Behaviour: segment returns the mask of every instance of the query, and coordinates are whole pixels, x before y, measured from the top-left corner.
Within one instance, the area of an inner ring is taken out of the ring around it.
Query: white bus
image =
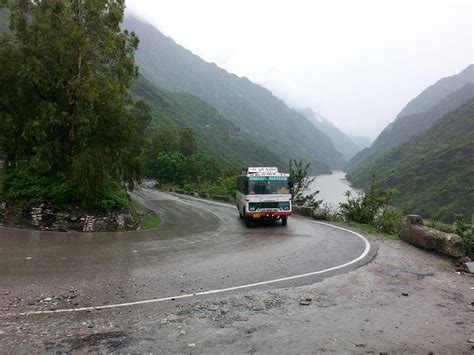
[[[292,207],[290,189],[290,176],[286,173],[280,173],[276,167],[249,167],[243,174],[237,177],[237,184],[236,199],[240,217],[245,220],[247,227],[251,227],[254,220],[282,220],[282,225],[287,226],[287,219],[292,213]]]

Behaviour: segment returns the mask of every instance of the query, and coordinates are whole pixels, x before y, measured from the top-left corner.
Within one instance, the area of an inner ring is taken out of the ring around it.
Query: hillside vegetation
[[[237,170],[244,166],[268,164],[282,168],[287,166],[287,162],[283,161],[275,154],[245,137],[230,137],[229,128],[235,126],[213,107],[194,95],[172,92],[157,88],[140,75],[131,88],[136,97],[144,101],[151,109],[150,113],[153,124],[160,128],[168,126],[174,126],[178,128],[188,128],[192,130],[195,136],[197,145],[196,150],[207,155],[215,161],[222,170]]]
[[[293,157],[309,161],[316,172],[330,172],[330,169],[341,169],[345,163],[343,156],[337,151],[329,138],[310,123],[303,115],[289,108],[268,90],[248,80],[229,73],[212,63],[208,63],[177,44],[152,26],[128,15],[123,26],[137,33],[141,41],[136,57],[141,73],[155,85],[174,92],[194,94],[213,106],[236,126],[241,128],[242,135],[256,144],[273,152],[284,162]]]
[[[12,33],[0,36],[0,150],[4,161],[0,176],[0,197],[15,205],[29,207],[47,200],[64,209],[80,206],[85,209],[104,210],[119,209],[129,204],[124,185],[131,187],[141,178],[140,157],[144,149],[143,131],[148,123],[136,115],[136,107],[129,95],[129,86],[138,73],[133,56],[139,41],[135,35],[121,29],[120,24],[123,18],[124,4],[120,2],[104,1],[99,3],[50,1],[28,2],[7,2],[12,15],[11,20]]]
[[[384,152],[390,149],[408,141],[413,137],[427,130],[435,122],[441,117],[455,109],[474,96],[474,65],[470,65],[459,74],[446,78],[442,79],[422,92],[419,96],[412,100],[400,113],[395,120],[385,128],[369,148],[363,150],[354,156],[345,167],[345,171],[350,173],[365,169],[367,160],[375,161]]]
[[[393,199],[394,204],[403,208],[408,212],[420,214],[427,218],[439,219],[451,223],[455,218],[456,213],[463,214],[465,218],[470,219],[473,212],[474,194],[474,99],[470,99],[463,105],[440,119],[430,128],[419,136],[400,146],[393,148],[376,159],[363,162],[361,168],[349,174],[349,179],[357,186],[366,187],[371,178],[372,172],[376,171],[377,179],[382,186],[396,188],[400,193]]]

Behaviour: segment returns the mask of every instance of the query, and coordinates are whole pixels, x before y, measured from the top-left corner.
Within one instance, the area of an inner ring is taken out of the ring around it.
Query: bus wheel
[[[282,217],[281,221],[282,219],[282,226],[286,226],[287,224],[287,217]]]
[[[249,218],[245,218],[245,223],[248,228],[252,227],[253,225],[253,221]]]
[[[242,211],[239,209],[239,218],[242,219],[244,218]]]

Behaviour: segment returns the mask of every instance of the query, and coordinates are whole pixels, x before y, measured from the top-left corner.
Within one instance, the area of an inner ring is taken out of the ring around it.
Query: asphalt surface
[[[161,192],[149,188],[134,193],[135,198],[162,216],[163,222],[157,229],[134,232],[84,234],[74,233],[43,232],[0,228],[0,288],[9,300],[11,305],[0,304],[1,315],[14,315],[19,313],[116,305],[205,292],[218,292],[231,288],[223,293],[243,293],[249,289],[262,290],[311,284],[333,275],[353,270],[371,260],[375,252],[365,239],[350,232],[300,217],[291,217],[286,228],[279,223],[262,224],[249,229],[239,218],[237,209],[230,205]],[[65,294],[72,291],[82,294],[80,302],[70,302],[54,306],[40,301],[42,297]],[[11,308],[13,298],[20,300]],[[292,277],[309,273],[313,274],[300,277]],[[291,278],[280,281],[271,281],[282,278]],[[126,307],[140,307],[132,304]],[[245,286],[258,283],[251,287]]]

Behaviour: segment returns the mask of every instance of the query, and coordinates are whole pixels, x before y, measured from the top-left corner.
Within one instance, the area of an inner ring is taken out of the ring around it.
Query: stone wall
[[[112,213],[94,214],[89,214],[79,209],[67,213],[61,212],[56,212],[53,206],[47,204],[43,204],[28,210],[9,206],[5,201],[0,201],[0,225],[24,228],[31,228],[40,230],[59,231],[99,232],[111,231],[130,230],[136,229],[139,224],[139,220],[128,210],[117,211]]]
[[[466,255],[466,251],[463,240],[459,235],[443,232],[423,226],[423,219],[417,215],[409,215],[403,230],[400,234],[400,239],[412,245],[436,252],[452,257],[460,258]]]
[[[320,208],[315,208],[299,206],[293,206],[293,213],[304,216],[308,217],[312,217],[313,219],[320,220],[327,220],[327,217],[328,211],[324,209]]]

